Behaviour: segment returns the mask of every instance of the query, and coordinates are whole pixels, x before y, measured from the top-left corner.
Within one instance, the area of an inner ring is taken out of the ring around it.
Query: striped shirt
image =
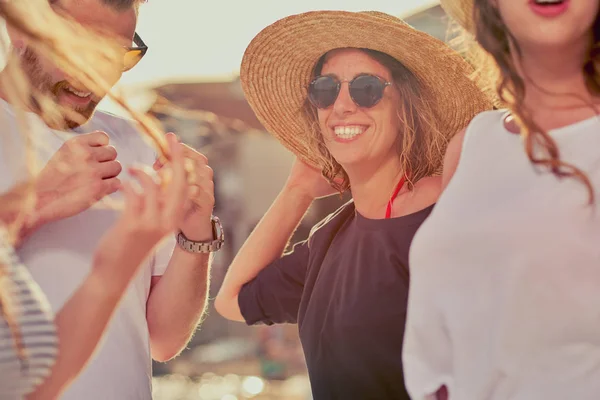
[[[49,374],[57,355],[57,335],[52,313],[44,295],[31,277],[27,269],[18,259],[8,239],[6,230],[0,226],[0,285],[0,289],[4,295],[3,299],[7,304],[0,304],[2,311],[0,315],[0,400],[21,399],[44,381]],[[7,313],[12,316],[13,322],[19,331],[23,350],[20,354],[17,350],[16,341],[5,318]]]

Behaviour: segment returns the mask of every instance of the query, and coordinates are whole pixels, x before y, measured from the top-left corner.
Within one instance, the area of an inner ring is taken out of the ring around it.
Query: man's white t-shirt
[[[163,243],[148,260],[135,278],[115,313],[93,358],[82,373],[61,398],[67,400],[145,400],[151,398],[151,359],[146,314],[146,303],[149,295],[151,276],[163,275],[173,250],[174,238]],[[102,236],[115,222],[121,212],[106,205],[97,205],[75,216],[45,225],[28,237],[19,249],[18,254],[47,297],[54,312],[58,312],[90,272],[93,255]],[[110,143],[117,149],[118,159],[124,167],[119,179],[127,180],[127,168],[133,164],[153,165],[156,153],[143,139],[133,125],[126,120],[97,111],[90,122],[73,133],[68,134],[51,130],[34,114],[27,114],[27,119],[35,135],[36,150],[39,155],[39,168],[43,166],[60,147],[68,137],[97,130],[105,131],[110,137]],[[13,107],[0,100],[0,125],[2,129],[0,144],[0,192],[4,192],[23,177],[26,162],[21,131],[17,129],[17,121]],[[123,200],[119,192],[108,197],[113,200]]]

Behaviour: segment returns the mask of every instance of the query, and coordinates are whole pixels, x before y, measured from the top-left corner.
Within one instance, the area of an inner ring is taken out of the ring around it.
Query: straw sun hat
[[[423,95],[432,105],[437,117],[437,125],[441,132],[449,138],[466,126],[475,115],[492,107],[491,103],[468,77],[472,70],[468,63],[441,41],[411,27],[400,19],[378,12],[315,11],[287,17],[278,21],[261,31],[252,41],[246,50],[241,67],[241,83],[247,99],[262,125],[301,159],[316,167],[321,167],[315,150],[308,145],[308,122],[302,113],[314,67],[320,58],[329,51],[340,48],[366,48],[388,54],[400,62],[414,74],[422,85]]]

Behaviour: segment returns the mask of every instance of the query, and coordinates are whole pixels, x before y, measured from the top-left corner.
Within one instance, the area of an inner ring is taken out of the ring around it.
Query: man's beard
[[[50,97],[61,111],[61,121],[59,121],[59,126],[49,126],[55,129],[75,129],[91,119],[99,102],[92,99],[89,104],[82,108],[59,104],[60,94],[66,94],[66,87],[69,86],[69,82],[64,80],[57,82],[53,82],[52,77],[43,70],[41,63],[38,57],[32,49],[26,48],[22,56],[22,67],[27,77],[29,78],[32,89],[42,95]],[[76,120],[68,116],[63,108],[67,108],[72,112],[78,113]],[[35,111],[44,111],[39,109]]]

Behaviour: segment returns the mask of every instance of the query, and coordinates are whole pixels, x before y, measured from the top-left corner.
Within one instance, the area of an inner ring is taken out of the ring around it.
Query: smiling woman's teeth
[[[334,129],[335,135],[340,138],[345,139],[351,139],[361,134],[365,131],[366,128],[362,126],[336,126]]]

